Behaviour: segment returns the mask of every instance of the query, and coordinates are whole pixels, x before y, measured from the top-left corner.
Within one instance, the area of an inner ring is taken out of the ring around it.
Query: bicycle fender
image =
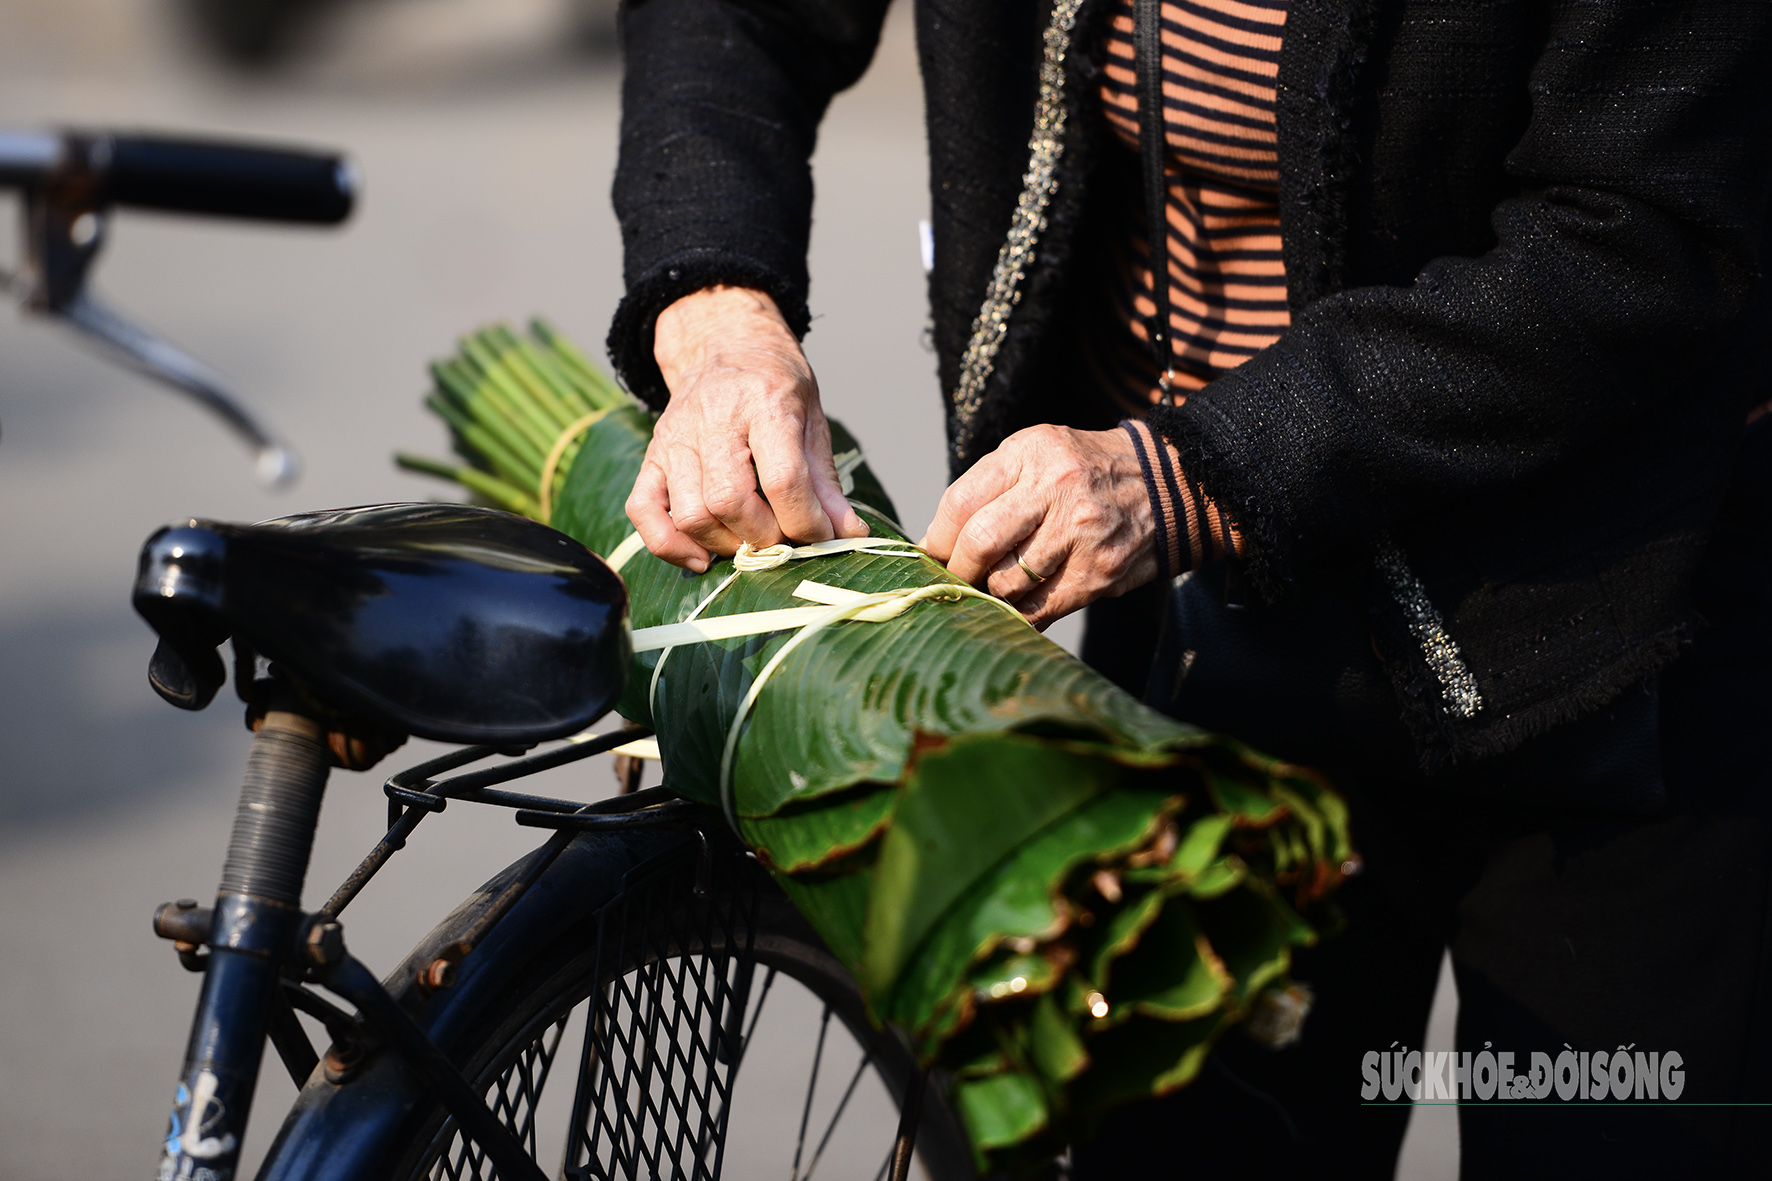
[[[597,910],[618,893],[628,872],[699,841],[694,829],[674,827],[580,834],[460,965],[454,984],[427,997],[418,985],[419,972],[462,936],[505,887],[522,876],[542,850],[517,861],[481,887],[424,938],[383,983],[450,1059],[460,1062],[459,1044],[465,1031],[550,938],[594,919]],[[283,1124],[258,1175],[259,1181],[382,1181],[407,1144],[412,1118],[433,1103],[415,1074],[392,1052],[377,1048],[370,1061],[341,1084],[327,1081],[323,1064],[309,1078]]]

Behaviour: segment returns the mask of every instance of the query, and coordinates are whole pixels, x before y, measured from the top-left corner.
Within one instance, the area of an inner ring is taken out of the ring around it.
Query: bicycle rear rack
[[[645,728],[627,728],[610,734],[583,736],[550,751],[515,758],[503,765],[446,778],[445,773],[508,751],[492,746],[464,747],[394,774],[383,785],[389,801],[389,829],[314,916],[309,935],[319,940],[334,937],[338,916],[406,842],[424,817],[443,811],[452,800],[514,809],[517,824],[556,830],[524,876],[511,884],[453,952],[448,969],[432,963],[422,983],[429,989],[446,987],[454,967],[537,881],[577,831],[630,829],[686,820],[704,809],[661,786],[632,792],[590,804],[551,797],[494,790],[493,786],[582,760],[652,735]],[[156,934],[175,943],[188,970],[204,970],[198,948],[206,942],[214,914],[190,899],[158,907],[153,923]]]
[[[429,1037],[364,966],[345,951],[338,916],[406,842],[424,817],[443,811],[452,800],[512,809],[518,825],[555,830],[518,877],[510,881],[463,936],[418,970],[418,987],[427,994],[450,986],[462,961],[535,885],[577,834],[683,823],[693,826],[700,844],[694,894],[707,896],[715,859],[707,833],[695,820],[723,823],[711,809],[678,796],[665,785],[632,791],[593,804],[499,789],[495,786],[600,754],[652,735],[638,727],[568,740],[566,745],[532,755],[483,745],[453,751],[389,776],[382,788],[389,801],[389,829],[319,910],[305,917],[287,961],[299,974],[287,980],[271,1015],[270,1038],[298,1089],[323,1062],[330,1082],[344,1082],[366,1061],[371,1046],[392,1048],[454,1116],[461,1130],[490,1157],[505,1157],[514,1177],[532,1174],[510,1158],[510,1132]],[[155,933],[176,943],[184,967],[201,973],[214,912],[189,899],[162,905],[154,916]],[[887,1171],[890,1181],[904,1181],[909,1176],[927,1073],[913,1072],[901,1101],[901,1116]],[[321,1021],[334,1043],[323,1059],[295,1018],[297,1010]],[[357,1006],[361,1016],[352,1016],[301,984],[303,980],[318,982]],[[502,753],[510,762],[457,775],[447,773]],[[581,1148],[595,1159],[595,1136]]]

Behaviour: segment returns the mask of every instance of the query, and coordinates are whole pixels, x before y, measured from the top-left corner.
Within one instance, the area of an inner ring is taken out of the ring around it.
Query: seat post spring
[[[275,711],[267,715],[251,750],[221,880],[219,893],[247,895],[298,908],[329,766],[329,757],[316,724],[297,715]]]

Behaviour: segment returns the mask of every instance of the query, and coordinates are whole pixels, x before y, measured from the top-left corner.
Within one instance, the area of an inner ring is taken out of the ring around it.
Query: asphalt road
[[[333,6],[287,65],[265,76],[226,71],[192,49],[168,0],[3,0],[0,4],[0,127],[69,124],[237,133],[349,148],[367,179],[359,214],[341,231],[273,229],[128,213],[116,217],[96,285],[117,304],[211,363],[295,441],[307,476],[291,493],[255,488],[245,454],[220,427],[170,395],[96,360],[54,325],[0,314],[0,895],[7,913],[0,981],[0,1181],[148,1175],[196,989],[147,922],[158,901],[210,892],[218,871],[246,737],[229,698],[195,716],[166,708],[144,683],[151,636],[126,603],[137,547],[156,526],[187,515],[250,521],[305,509],[429,497],[442,489],[391,467],[392,449],[441,449],[442,433],[422,411],[423,364],[476,324],[543,312],[585,344],[596,347],[620,293],[619,240],[606,195],[615,157],[618,68],[596,45],[599,12],[561,0],[386,0]],[[813,247],[815,326],[807,344],[830,409],[857,433],[913,527],[929,519],[943,484],[940,412],[925,324],[916,223],[926,210],[920,104],[905,12],[897,12],[871,75],[832,109],[815,166],[821,200]],[[371,967],[388,967],[468,890],[535,843],[505,817],[457,809],[433,820],[352,910],[349,941]],[[315,892],[338,880],[380,831],[379,777],[337,776],[327,802],[309,886]],[[801,1081],[784,1073],[738,1123],[736,1155],[780,1143]],[[1406,1151],[1402,1178],[1455,1176],[1450,1109],[1427,1109]],[[248,1158],[261,1154],[293,1089],[276,1068],[265,1071]],[[550,789],[592,799],[612,786],[607,766],[553,773]],[[1449,1045],[1448,1009],[1430,1045]],[[778,1041],[810,1036],[789,1021]]]

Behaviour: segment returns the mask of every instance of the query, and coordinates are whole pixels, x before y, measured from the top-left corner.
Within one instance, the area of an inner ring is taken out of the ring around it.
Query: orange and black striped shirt
[[[1288,0],[1162,0],[1161,23],[1167,192],[1168,277],[1174,364],[1170,396],[1182,396],[1246,361],[1279,337],[1289,322],[1279,220],[1275,88]],[[1128,187],[1117,215],[1129,232],[1120,235],[1098,321],[1085,336],[1084,357],[1092,377],[1125,415],[1144,460],[1169,572],[1178,572],[1236,546],[1237,537],[1180,471],[1173,455],[1136,419],[1164,394],[1145,323],[1155,312],[1149,239],[1141,193]],[[1110,20],[1100,98],[1113,137],[1130,153],[1140,151],[1132,0],[1115,0]]]

